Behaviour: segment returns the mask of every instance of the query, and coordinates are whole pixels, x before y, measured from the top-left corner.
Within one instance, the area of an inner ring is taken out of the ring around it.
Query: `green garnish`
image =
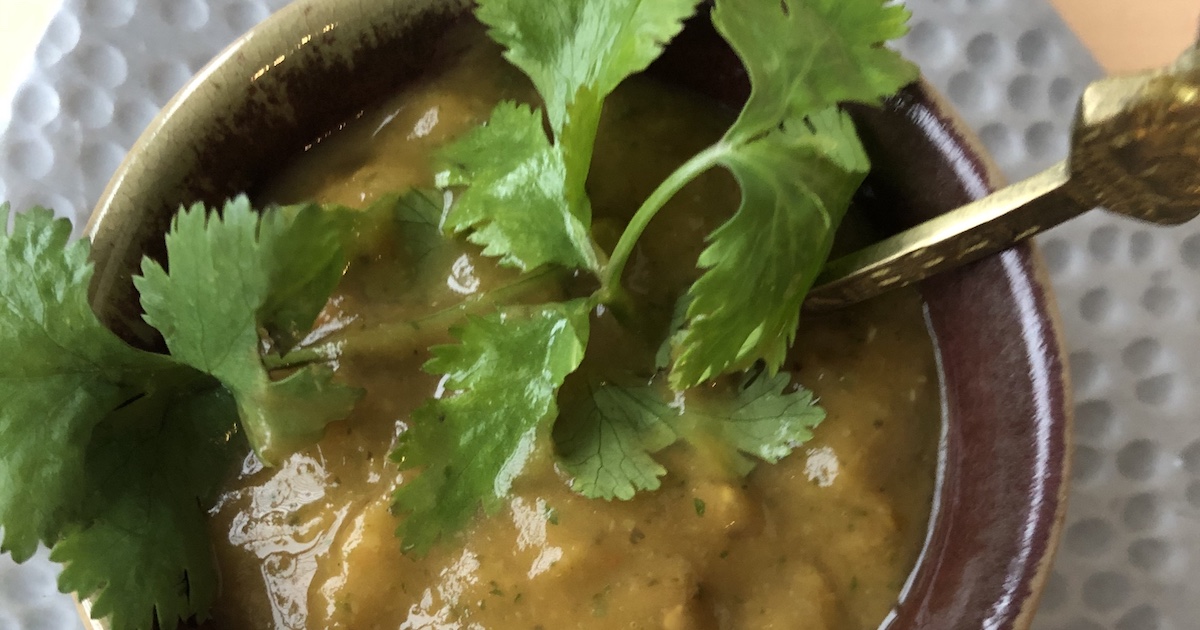
[[[511,490],[512,482],[525,468],[550,428],[541,420],[556,417],[556,393],[566,376],[579,367],[588,339],[587,306],[579,301],[535,307],[506,307],[487,317],[472,318],[454,333],[461,343],[433,348],[434,358],[424,367],[429,372],[446,376],[441,387],[448,395],[430,401],[416,412],[393,457],[402,469],[423,468],[423,472],[397,489],[394,504],[409,515],[399,527],[405,546],[421,553],[445,533],[456,531],[468,523],[481,505],[489,512],[494,511]]]
[[[244,198],[228,203],[221,218],[200,205],[181,213],[167,238],[171,274],[148,260],[138,281],[148,321],[163,334],[173,355],[159,355],[131,348],[102,326],[88,304],[87,293],[92,274],[87,242],[68,243],[70,224],[39,208],[15,217],[12,234],[0,233],[0,348],[8,359],[0,369],[0,520],[4,530],[3,548],[20,562],[30,557],[39,542],[52,546],[52,558],[66,565],[59,588],[95,598],[94,615],[109,616],[115,630],[150,628],[155,613],[161,627],[173,627],[181,619],[206,617],[217,588],[204,510],[232,460],[244,453],[246,441],[269,462],[300,445],[297,439],[317,435],[326,422],[344,417],[359,394],[331,381],[327,366],[305,366],[281,382],[267,379],[259,329],[279,331],[273,346],[285,347],[296,338],[294,331],[310,329],[345,265],[338,213],[311,206],[253,213]],[[8,220],[8,206],[2,206],[0,221]],[[283,273],[283,265],[293,265],[297,273]]]
[[[339,214],[311,204],[291,212],[278,211],[259,216],[244,197],[228,203],[219,218],[201,205],[179,213],[166,237],[170,274],[159,263],[145,259],[141,278],[134,278],[148,322],[161,332],[174,360],[217,378],[233,394],[247,438],[264,464],[276,465],[289,453],[320,438],[327,423],[347,417],[360,392],[332,382],[332,369],[323,365],[308,365],[280,380],[271,380],[263,361],[260,327],[285,351],[309,330],[337,284],[346,265]]]
[[[561,468],[572,476],[572,488],[588,497],[629,499],[638,491],[656,489],[665,469],[651,456],[681,438],[722,454],[734,472],[747,473],[755,458],[775,462],[807,439],[824,416],[807,391],[783,393],[791,377],[777,373],[796,334],[801,302],[828,256],[835,232],[870,166],[848,116],[836,108],[840,101],[877,103],[917,77],[917,69],[882,44],[906,31],[907,10],[878,0],[717,0],[711,19],[748,69],[753,91],[739,118],[720,141],[682,165],[642,204],[609,257],[581,236],[590,229],[590,207],[583,189],[603,100],[626,76],[649,65],[696,7],[694,1],[578,0],[561,4],[562,11],[544,12],[516,0],[482,0],[477,13],[511,60],[531,78],[545,104],[552,138],[543,134],[540,113],[512,102],[500,103],[488,123],[443,150],[439,185],[464,188],[448,219],[454,231],[472,230],[468,239],[485,246],[484,253],[523,270],[550,263],[594,272],[600,285],[587,304],[626,308],[621,274],[638,238],[660,209],[687,183],[717,165],[731,170],[741,187],[743,202],[736,214],[712,234],[698,264],[706,271],[682,300],[677,330],[671,332],[660,356],[673,389],[682,390],[763,361],[766,373],[742,381],[736,409],[724,414],[696,410],[677,418],[663,391],[602,385],[565,414],[555,433]],[[396,506],[410,522],[440,522],[441,532],[452,532],[465,522],[460,510],[450,519],[433,507],[463,501],[460,494],[426,498],[424,508],[401,489]],[[501,433],[509,424],[550,427],[559,419],[553,414],[518,418],[482,408],[451,442],[463,442],[478,433]],[[481,492],[470,503],[492,509],[498,505],[493,495]],[[461,471],[475,451],[463,449],[464,462],[446,464]],[[499,337],[515,333],[507,325],[490,331]],[[490,489],[490,478],[471,481],[476,488]],[[469,377],[455,388],[473,390]],[[412,543],[423,549],[429,537],[420,537]],[[522,360],[543,361],[536,351]]]
[[[502,103],[494,112],[488,122],[443,151],[442,157],[450,167],[439,175],[439,184],[446,186],[468,186],[447,215],[446,224],[456,232],[472,229],[467,240],[484,247],[484,255],[500,257],[500,263],[526,271],[551,263],[570,268],[597,269],[598,261],[587,230],[590,208],[567,203],[566,167],[560,147],[551,144],[543,131],[541,113],[514,103]]]
[[[800,387],[789,393],[790,377],[781,373],[773,377],[757,374],[744,376],[730,400],[699,400],[678,405],[667,405],[660,390],[649,386],[631,387],[609,384],[592,387],[582,401],[564,410],[554,425],[556,447],[560,456],[560,466],[572,476],[571,489],[589,498],[629,500],[639,491],[656,491],[666,470],[652,455],[681,440],[716,458],[736,474],[747,474],[758,460],[775,463],[812,437],[812,431],[825,417],[824,411],[814,403],[812,393]]]
[[[653,459],[652,455],[676,442],[679,436],[671,424],[677,412],[661,400],[662,393],[651,387],[627,387],[611,384],[603,384],[589,389],[589,394],[572,407],[564,410],[554,427],[556,444],[562,468],[572,476],[571,485],[573,490],[590,498],[631,500],[636,492],[657,490],[660,486],[659,478],[668,472]]]
[[[753,90],[738,119],[719,142],[684,164],[642,205],[616,247],[604,279],[607,287],[615,286],[639,234],[670,197],[699,174],[718,164],[731,170],[741,187],[743,202],[736,215],[709,237],[709,244],[698,263],[706,272],[690,291],[685,332],[675,343],[671,382],[682,389],[764,359],[771,374],[778,369],[795,337],[801,303],[827,257],[836,231],[854,193],[870,167],[849,118],[835,108],[840,101],[875,104],[917,78],[917,69],[882,44],[906,33],[907,9],[878,0],[787,0],[783,3],[758,0],[726,0],[715,3],[713,23],[746,65]]]
[[[828,254],[832,237],[869,165],[841,101],[876,103],[916,77],[916,69],[882,44],[906,32],[907,11],[880,0],[717,0],[711,19],[748,69],[753,91],[739,118],[720,141],[685,163],[647,198],[609,254],[593,240],[586,184],[604,99],[626,78],[651,64],[695,10],[700,0],[563,0],[552,10],[524,0],[480,0],[477,15],[537,89],[545,109],[502,102],[485,124],[442,150],[437,184],[458,196],[449,210],[420,194],[388,197],[362,212],[311,204],[255,211],[243,197],[217,211],[200,205],[179,212],[167,236],[167,265],[146,260],[136,281],[146,321],[162,334],[168,356],[135,349],[104,328],[88,305],[88,242],[69,243],[70,226],[43,209],[16,216],[12,232],[0,234],[0,481],[0,548],[23,562],[43,543],[64,566],[59,588],[93,598],[95,617],[108,617],[114,630],[142,630],[205,617],[218,589],[204,512],[229,465],[251,448],[269,466],[319,439],[329,423],[347,418],[361,392],[336,381],[330,362],[336,349],[413,345],[417,329],[452,325],[459,343],[435,348],[425,370],[443,377],[438,395],[413,414],[392,456],[409,477],[393,497],[404,547],[420,553],[466,526],[479,511],[495,512],[531,462],[557,463],[576,491],[591,498],[626,499],[658,487],[665,471],[655,454],[681,440],[728,463],[732,474],[746,474],[758,460],[776,462],[807,440],[825,413],[779,369],[795,336],[801,302]],[[602,306],[626,315],[631,304],[621,284],[624,267],[643,231],[669,199],[698,175],[720,165],[733,173],[743,192],[738,213],[710,235],[699,263],[704,273],[680,301],[676,324],[663,333],[659,375],[630,385],[601,380],[558,412],[559,389],[585,358],[592,312]],[[505,287],[414,321],[382,327],[368,343],[308,339],[316,319],[376,220],[403,223],[403,248],[418,275],[445,232],[462,233],[500,263],[525,274]],[[560,303],[526,304],[533,290],[572,273],[592,276],[595,292]],[[732,401],[714,401],[688,388],[731,373]]]

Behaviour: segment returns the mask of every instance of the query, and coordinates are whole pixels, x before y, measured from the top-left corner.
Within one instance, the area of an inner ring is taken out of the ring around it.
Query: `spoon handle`
[[[861,301],[887,291],[909,285],[939,273],[993,254],[1091,209],[1091,205],[1082,202],[1068,191],[1070,175],[1066,161],[1062,162],[1037,175],[1002,189],[988,196],[860,250],[829,262],[818,277],[804,304],[804,310],[812,312],[834,309]]]
[[[1081,98],[1071,139],[1070,159],[1040,174],[828,264],[818,277],[803,306],[809,311],[828,310],[857,302],[997,252],[1099,205],[1120,214],[1163,225],[1179,224],[1200,216],[1200,46],[1194,46],[1169,67],[1126,77],[1115,77],[1091,83]]]

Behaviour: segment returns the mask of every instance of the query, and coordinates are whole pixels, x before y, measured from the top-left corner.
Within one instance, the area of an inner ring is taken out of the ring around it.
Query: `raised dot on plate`
[[[1077,395],[1092,389],[1096,386],[1104,370],[1101,363],[1091,351],[1082,350],[1071,353],[1068,362],[1070,367],[1071,383]],[[1085,413],[1084,407],[1100,405],[1107,411],[1106,418],[1107,424],[1111,424],[1111,406],[1103,401],[1090,401],[1078,405],[1076,410],[1077,426],[1079,423],[1077,419]],[[1088,412],[1100,410],[1087,409]]]
[[[1053,42],[1042,29],[1035,29],[1026,32],[1020,36],[1017,42],[1018,58],[1026,65],[1032,67],[1044,65],[1052,58],[1054,50]]]
[[[162,13],[164,21],[173,26],[191,31],[198,30],[208,22],[209,16],[208,6],[199,0],[173,0],[162,3]]]
[[[1049,122],[1043,121],[1031,125],[1025,132],[1025,146],[1031,156],[1040,158],[1065,154],[1066,150],[1065,138],[1058,132],[1053,124]]]
[[[65,96],[64,105],[65,109],[68,114],[86,128],[97,129],[106,126],[112,119],[114,111],[113,103],[110,97],[106,92],[99,89],[87,86],[81,86]]]
[[[1147,230],[1140,230],[1130,235],[1130,248],[1129,252],[1131,261],[1135,263],[1140,263],[1145,261],[1153,254],[1155,246],[1155,241],[1153,236]]]
[[[1100,612],[1112,610],[1121,606],[1129,595],[1130,587],[1129,580],[1123,575],[1115,572],[1103,571],[1092,575],[1084,582],[1082,590],[1082,599],[1088,607]]]
[[[982,81],[974,74],[967,72],[960,72],[951,77],[948,83],[947,93],[953,101],[963,109],[977,112],[988,109],[992,104],[994,100],[991,93],[990,86]]]
[[[27,83],[21,87],[14,100],[13,109],[16,118],[22,122],[34,127],[40,127],[46,125],[57,117],[60,111],[60,99],[58,93],[50,86],[37,81]]]
[[[1176,289],[1166,286],[1153,286],[1146,290],[1141,299],[1141,303],[1144,309],[1157,316],[1164,317],[1169,316],[1177,311],[1179,304],[1179,295]]]
[[[1162,627],[1162,621],[1161,616],[1157,609],[1152,606],[1143,604],[1133,608],[1120,617],[1115,626],[1115,630],[1160,630]]]
[[[1114,532],[1112,528],[1105,520],[1097,518],[1088,518],[1070,525],[1065,532],[1064,547],[1073,553],[1083,556],[1096,556],[1105,553],[1110,547]]]
[[[971,39],[966,48],[967,60],[974,65],[983,67],[996,65],[1000,60],[1002,50],[995,35],[991,33],[983,33]]]
[[[1116,461],[1118,471],[1126,478],[1136,481],[1146,481],[1153,477],[1158,470],[1161,454],[1158,445],[1149,440],[1142,439],[1131,442],[1122,448],[1117,454]]]
[[[1192,269],[1200,271],[1200,232],[1189,236],[1182,241],[1180,252],[1183,262]]]
[[[36,51],[36,57],[39,63],[46,67],[52,66],[59,62],[64,56],[75,48],[81,37],[81,27],[76,17],[67,11],[59,11],[50,24]]]
[[[1075,432],[1078,437],[1091,442],[1101,441],[1108,437],[1112,431],[1114,414],[1111,404],[1105,400],[1093,400],[1079,403],[1076,407],[1076,415]],[[1073,375],[1075,363],[1072,363]]]
[[[98,180],[101,185],[108,181],[123,159],[126,151],[116,144],[110,142],[88,143],[81,149],[80,160],[84,173],[93,179]]]
[[[135,138],[141,135],[160,110],[159,106],[147,100],[139,99],[118,104],[114,118],[115,122],[126,137]]]
[[[270,11],[263,3],[253,0],[232,1],[223,12],[226,23],[234,33],[240,34],[250,29],[269,16]]]
[[[1099,262],[1106,263],[1110,262],[1114,259],[1119,233],[1117,227],[1110,225],[1104,225],[1093,230],[1088,238],[1088,249],[1093,258]]]
[[[1056,277],[1060,277],[1069,272],[1073,257],[1073,251],[1071,247],[1063,238],[1047,237],[1038,240],[1038,244],[1044,259],[1051,274]]]
[[[1010,163],[1018,158],[1018,147],[1015,139],[1009,128],[1002,124],[994,123],[983,126],[979,134],[981,139],[990,154],[998,161],[1002,163]]]
[[[1143,570],[1153,572],[1161,570],[1166,564],[1170,558],[1171,551],[1167,543],[1161,540],[1152,538],[1139,540],[1131,544],[1128,550],[1129,559],[1132,565]]]
[[[124,83],[128,75],[128,66],[124,54],[119,50],[111,46],[103,44],[89,44],[73,57],[75,64],[85,78],[99,85],[110,88],[116,87]]]
[[[84,0],[84,7],[85,16],[89,22],[108,27],[120,27],[128,23],[136,11],[137,5],[137,0]]]
[[[1182,463],[1187,471],[1194,475],[1200,476],[1200,440],[1197,440],[1185,447],[1181,454]]]
[[[1083,319],[1091,323],[1100,323],[1112,319],[1114,314],[1115,308],[1110,292],[1105,288],[1101,287],[1085,293],[1080,300],[1080,313]]]
[[[164,105],[186,83],[193,73],[186,64],[179,62],[170,62],[157,65],[151,69],[148,78],[149,85],[160,105]]]
[[[1072,109],[1076,106],[1079,96],[1078,89],[1074,80],[1068,77],[1059,77],[1050,82],[1049,88],[1049,99],[1051,104],[1056,110],[1063,111]]]
[[[1155,376],[1137,382],[1135,386],[1135,394],[1138,400],[1149,405],[1162,405],[1171,401],[1177,393],[1177,376],[1168,373]]]
[[[1074,448],[1071,474],[1073,482],[1084,483],[1097,479],[1103,466],[1104,459],[1100,452],[1093,448],[1087,446],[1076,444]]]
[[[1015,109],[1022,111],[1028,111],[1033,107],[1038,95],[1038,79],[1031,75],[1025,74],[1017,77],[1009,84],[1007,92],[1009,104]]]
[[[43,140],[37,139],[13,142],[8,146],[5,161],[9,168],[31,179],[39,179],[47,175],[53,167],[55,157],[53,148]]]
[[[1161,361],[1163,353],[1163,348],[1158,340],[1147,337],[1136,340],[1128,345],[1122,352],[1122,362],[1127,368],[1136,373],[1145,373],[1158,365]]]
[[[904,44],[908,47],[912,54],[922,65],[931,66],[940,66],[952,60],[953,37],[948,29],[932,21],[924,20],[915,24],[904,40]]]
[[[1161,501],[1157,494],[1150,493],[1144,493],[1135,495],[1127,500],[1122,515],[1123,524],[1132,531],[1143,531],[1158,527],[1162,519],[1163,513]]]

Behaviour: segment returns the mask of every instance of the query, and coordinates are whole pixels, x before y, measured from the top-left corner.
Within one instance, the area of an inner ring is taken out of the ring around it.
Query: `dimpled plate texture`
[[[1200,226],[1156,228],[1093,212],[1040,238],[1061,306],[1077,401],[1074,486],[1062,547],[1034,626],[1036,630],[1188,630],[1200,614],[1200,486],[1200,425],[1194,412],[1200,372],[1200,272]],[[34,71],[13,98],[11,124],[0,137],[0,196],[20,208],[46,204],[81,226],[128,147],[169,97],[215,53],[286,0],[67,0],[38,47]],[[953,101],[1011,178],[1028,176],[1065,156],[1069,123],[1079,91],[1101,72],[1044,0],[909,0],[914,15],[913,32],[900,46]],[[43,554],[20,568],[0,556],[0,630],[78,629],[71,600],[54,592],[54,569]]]

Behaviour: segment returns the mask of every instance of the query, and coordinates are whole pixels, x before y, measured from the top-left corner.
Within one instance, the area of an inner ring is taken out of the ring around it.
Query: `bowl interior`
[[[1035,251],[1021,246],[926,282],[920,287],[939,360],[945,422],[940,457],[940,480],[925,550],[885,628],[1027,628],[1054,549],[1063,515],[1070,417],[1060,338],[1055,327],[1054,305]],[[156,337],[141,321],[130,279],[143,255],[164,256],[163,234],[181,201],[217,202],[255,187],[314,138],[425,73],[435,71],[441,32],[469,18],[467,0],[299,0],[238,41],[197,76],[168,106],[137,143],[98,204],[89,228],[97,271],[91,294],[100,317],[129,341],[154,346]],[[938,97],[925,84],[915,84],[880,108],[851,108],[875,168],[857,201],[880,221],[895,227],[908,226],[989,193],[999,182],[976,143]],[[748,81],[737,59],[702,16],[694,19],[649,72],[731,104],[739,104],[748,93]]]

